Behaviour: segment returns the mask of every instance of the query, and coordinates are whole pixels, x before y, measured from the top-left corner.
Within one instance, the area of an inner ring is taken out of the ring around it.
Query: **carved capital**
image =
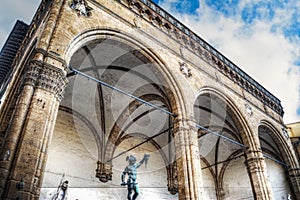
[[[265,170],[262,164],[264,161],[265,160],[261,151],[248,150],[246,153],[247,154],[247,158],[245,162],[248,168],[250,173],[264,172],[263,171]]]
[[[29,85],[36,86],[36,83],[37,85],[39,75],[42,68],[41,69],[40,63],[32,61],[29,65],[27,71],[25,75],[24,81],[26,85]]]
[[[106,163],[103,163],[100,161],[97,162],[96,177],[102,182],[107,182],[112,180],[112,176],[113,172],[112,171],[112,167],[111,165]]]
[[[45,64],[39,78],[39,82],[38,82],[37,86],[46,90],[54,93],[60,102],[63,97],[65,88],[68,82],[68,81],[63,71],[63,70],[47,64]]]
[[[300,168],[290,168],[288,171],[290,177],[297,177],[298,178],[299,176],[300,178],[300,169]],[[299,178],[299,182],[300,180]]]
[[[32,61],[30,64],[25,76],[25,84],[35,86],[33,87],[38,87],[48,91],[54,93],[60,102],[63,97],[64,91],[68,81],[63,70],[51,65],[36,61]]]

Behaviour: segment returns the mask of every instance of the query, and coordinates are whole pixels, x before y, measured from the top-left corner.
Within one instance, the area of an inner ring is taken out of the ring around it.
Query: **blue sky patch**
[[[286,4],[291,0],[272,0],[272,5],[277,8],[282,8],[286,6]]]
[[[300,57],[298,57],[298,59],[294,62],[294,66],[295,65],[300,67]],[[300,68],[299,69],[300,71]]]
[[[292,40],[296,37],[300,38],[300,18],[299,20],[300,14],[295,11],[293,15],[290,20],[290,21],[287,26],[284,27],[283,30],[284,35],[291,40]]]
[[[270,2],[259,2],[261,3],[253,4],[247,4],[243,9],[241,14],[242,16],[243,21],[248,24],[252,24],[255,20],[272,20],[274,17],[275,13],[274,8],[274,4]]]
[[[200,7],[200,3],[199,0],[179,0],[170,2],[171,3],[171,7],[178,12],[184,14],[196,14],[197,9]],[[166,1],[166,2],[169,0],[161,0],[161,2]],[[158,1],[159,3],[159,0],[155,0]]]
[[[231,16],[235,16],[237,13],[238,12],[237,8],[238,4],[239,6],[240,0],[205,0],[206,4],[212,8],[222,13],[227,17]]]

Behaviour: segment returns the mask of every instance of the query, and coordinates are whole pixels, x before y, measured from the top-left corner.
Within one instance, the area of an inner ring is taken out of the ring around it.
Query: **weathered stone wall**
[[[287,179],[283,166],[270,160],[266,160],[266,162],[268,169],[268,177],[271,183],[272,191],[274,195],[274,200],[288,199],[289,195],[292,195]],[[292,198],[292,196],[289,197]]]
[[[253,199],[252,189],[248,173],[244,162],[245,160],[244,158],[241,158],[231,161],[225,172],[223,181],[224,189],[224,199]]]
[[[209,169],[204,169],[203,171],[202,169],[203,185],[203,199],[217,199],[216,192],[215,184],[214,180],[215,181]],[[201,166],[205,166],[206,165],[202,162],[201,161]]]

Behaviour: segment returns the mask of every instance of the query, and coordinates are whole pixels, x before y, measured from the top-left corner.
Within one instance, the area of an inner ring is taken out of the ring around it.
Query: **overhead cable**
[[[243,148],[246,149],[250,148],[246,146],[245,145],[238,142],[225,136],[218,133],[210,130],[198,124],[196,124],[196,127],[200,129],[204,130],[211,134],[216,135],[234,144],[238,145]],[[288,165],[281,161],[263,153],[263,155],[264,157],[273,161],[279,164],[284,166],[285,167],[289,167]],[[219,164],[223,163],[223,161],[220,163],[216,163]],[[226,159],[224,162],[227,161]]]
[[[173,113],[158,106],[148,102],[140,98],[128,93],[107,83],[95,78],[80,71],[74,68],[70,67],[69,68],[70,70],[75,73],[87,78],[96,82],[104,86],[116,91],[132,98],[148,106],[152,107],[165,113],[173,117],[177,117],[177,114]]]
[[[209,133],[213,133],[211,134],[216,135],[226,140],[227,140],[232,143],[242,147],[242,148],[246,148],[247,149],[248,147],[238,142],[227,137],[216,132],[210,130],[198,124],[196,124],[196,127],[203,130],[207,131]]]

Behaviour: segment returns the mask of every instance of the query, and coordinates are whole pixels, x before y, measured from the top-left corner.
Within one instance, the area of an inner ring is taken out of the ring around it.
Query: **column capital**
[[[33,60],[31,60],[25,75],[25,80],[24,78],[25,85],[31,85],[35,87],[40,88],[55,94],[55,96],[60,102],[62,99],[64,94],[64,90],[68,82],[68,80],[66,77],[65,73],[62,69],[41,61]]]
[[[288,168],[289,175],[292,177],[300,177],[300,168],[290,168],[289,170]]]
[[[197,129],[195,125],[196,125],[196,122],[194,120],[190,119],[181,118],[177,118],[174,122],[173,120],[174,126],[174,132],[181,131],[188,131],[186,130],[191,131],[189,130],[197,131]]]
[[[260,149],[256,150],[251,149],[247,149],[245,152],[246,156],[246,160],[245,163],[247,166],[248,171],[253,189],[255,197],[255,199],[273,199],[272,188],[271,190],[271,185],[267,177],[265,159],[261,150]]]
[[[249,149],[245,151],[246,157],[245,163],[248,165],[249,169],[249,170],[253,170],[255,171],[259,170],[260,171],[264,171],[260,163],[264,161],[265,160],[264,158],[261,150],[253,150]]]

